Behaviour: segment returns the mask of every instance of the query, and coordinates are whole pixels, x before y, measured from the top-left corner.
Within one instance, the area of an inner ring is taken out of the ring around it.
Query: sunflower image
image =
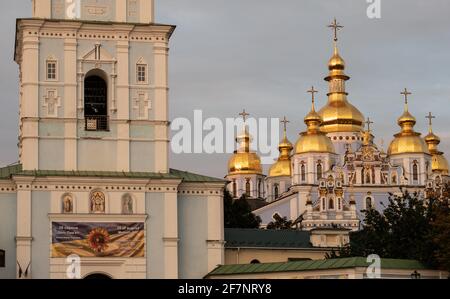
[[[87,238],[90,248],[94,250],[95,252],[100,253],[106,250],[107,247],[110,240],[110,238],[109,234],[107,230],[103,228],[98,228],[91,230]]]

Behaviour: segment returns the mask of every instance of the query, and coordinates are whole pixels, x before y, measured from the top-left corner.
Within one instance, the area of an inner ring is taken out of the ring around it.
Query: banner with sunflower
[[[59,222],[52,222],[52,237],[51,254],[53,258],[63,258],[75,254],[81,257],[113,257],[138,258],[145,257],[145,236],[144,223],[81,223]]]

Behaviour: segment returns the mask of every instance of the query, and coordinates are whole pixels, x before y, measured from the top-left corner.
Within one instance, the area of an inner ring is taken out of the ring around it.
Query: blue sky
[[[291,120],[288,131],[290,140],[295,142],[300,132],[304,130],[303,118],[310,108],[309,95],[305,92],[312,84],[319,90],[317,106],[325,105],[327,86],[323,79],[327,73],[326,64],[332,53],[332,33],[326,26],[335,16],[344,27],[340,34],[340,51],[347,64],[347,72],[351,79],[347,85],[350,101],[374,121],[373,127],[377,144],[384,138],[385,148],[399,130],[396,121],[404,109],[400,91],[407,87],[414,93],[410,98],[410,111],[417,119],[416,130],[427,134],[427,115],[430,110],[436,115],[434,130],[442,139],[440,150],[450,153],[450,17],[450,0],[381,0],[382,6],[381,19],[369,19],[366,14],[367,4],[365,0],[169,0],[156,0],[157,22],[174,24],[178,26],[171,42],[170,61],[170,116],[192,118],[194,109],[202,109],[205,117],[234,117],[244,108],[255,117],[286,117]],[[27,0],[0,1],[0,32],[3,41],[0,53],[0,141],[0,165],[6,165],[17,161],[18,85],[18,70],[13,58],[15,18],[31,16],[31,1]],[[225,175],[228,155],[171,155],[171,167],[221,177]]]

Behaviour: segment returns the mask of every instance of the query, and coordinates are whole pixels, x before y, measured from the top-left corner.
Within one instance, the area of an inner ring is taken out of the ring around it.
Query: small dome
[[[443,154],[441,153],[437,153],[439,154],[433,154],[432,157],[432,171],[442,173],[442,174],[447,175],[449,174],[449,165],[447,160]]]
[[[429,154],[428,146],[427,146],[422,138],[421,138],[419,133],[414,133],[406,135],[400,133],[396,134],[394,139],[391,143],[388,150],[388,154],[391,155],[401,154],[408,153],[424,153]]]
[[[410,114],[408,110],[406,110],[403,114],[398,120],[398,124],[401,126],[406,123],[411,123],[413,125],[417,124],[416,123],[416,118]]]
[[[291,163],[290,159],[288,160],[279,160],[272,165],[269,170],[269,177],[292,176],[291,175],[292,171],[291,170]]]
[[[262,170],[261,161],[260,157],[254,152],[250,151],[251,136],[248,131],[247,126],[244,126],[244,131],[235,139],[239,144],[239,149],[233,155],[230,159],[228,165],[228,171],[229,175],[238,174],[262,174]]]
[[[345,69],[345,62],[342,57],[338,54],[337,49],[336,50],[334,54],[331,58],[328,63],[329,70],[334,70],[338,69],[341,70]]]
[[[430,132],[424,139],[427,144],[434,144],[438,145],[440,142],[441,141],[439,137],[432,132]]]
[[[236,152],[230,159],[228,165],[228,171],[230,175],[237,174],[262,174],[262,170],[260,157],[256,153],[252,152]]]

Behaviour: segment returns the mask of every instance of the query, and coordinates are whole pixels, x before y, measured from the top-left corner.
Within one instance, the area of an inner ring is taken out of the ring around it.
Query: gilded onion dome
[[[244,124],[244,129],[242,133],[236,138],[236,142],[239,143],[239,148],[233,155],[230,159],[228,165],[228,171],[229,175],[240,174],[262,174],[262,170],[261,161],[260,157],[254,152],[250,150],[251,137],[248,131],[248,127]],[[245,122],[245,116],[244,119]]]
[[[305,117],[304,121],[307,126],[307,131],[300,134],[300,136],[295,146],[295,154],[299,154],[317,152],[335,153],[335,149],[330,139],[320,130],[320,126],[322,122],[320,115],[315,111],[314,98],[313,95],[312,108],[308,115]]]
[[[449,175],[449,165],[447,159],[445,158],[444,153],[439,151],[438,146],[441,141],[439,137],[433,133],[432,126],[432,118],[435,118],[430,114],[426,117],[429,118],[429,133],[424,139],[428,146],[429,151],[432,156],[432,171],[434,172],[441,173],[445,175]]]
[[[404,112],[398,120],[398,124],[401,128],[401,132],[395,135],[394,134],[394,139],[391,143],[388,150],[388,155],[394,155],[408,153],[424,153],[429,154],[428,148],[424,141],[421,137],[421,134],[414,131],[414,127],[416,123],[415,117],[411,115],[408,109],[407,97],[410,93],[405,89],[405,92],[401,93],[405,95],[405,105]]]
[[[293,144],[287,139],[286,126],[287,121],[285,117],[284,121],[284,135],[282,140],[279,145],[279,149],[280,153],[278,160],[270,167],[269,172],[269,177],[291,176],[292,171],[291,170],[291,153],[293,149]]]
[[[335,29],[334,52],[328,64],[329,74],[325,79],[329,84],[328,102],[319,112],[320,117],[322,118],[321,131],[326,133],[341,132],[361,132],[363,128],[364,117],[362,113],[348,101],[347,97],[348,95],[345,88],[345,82],[351,78],[345,74],[345,62],[339,53],[337,45],[337,28],[343,28],[339,26],[335,20],[333,25],[328,26]]]

